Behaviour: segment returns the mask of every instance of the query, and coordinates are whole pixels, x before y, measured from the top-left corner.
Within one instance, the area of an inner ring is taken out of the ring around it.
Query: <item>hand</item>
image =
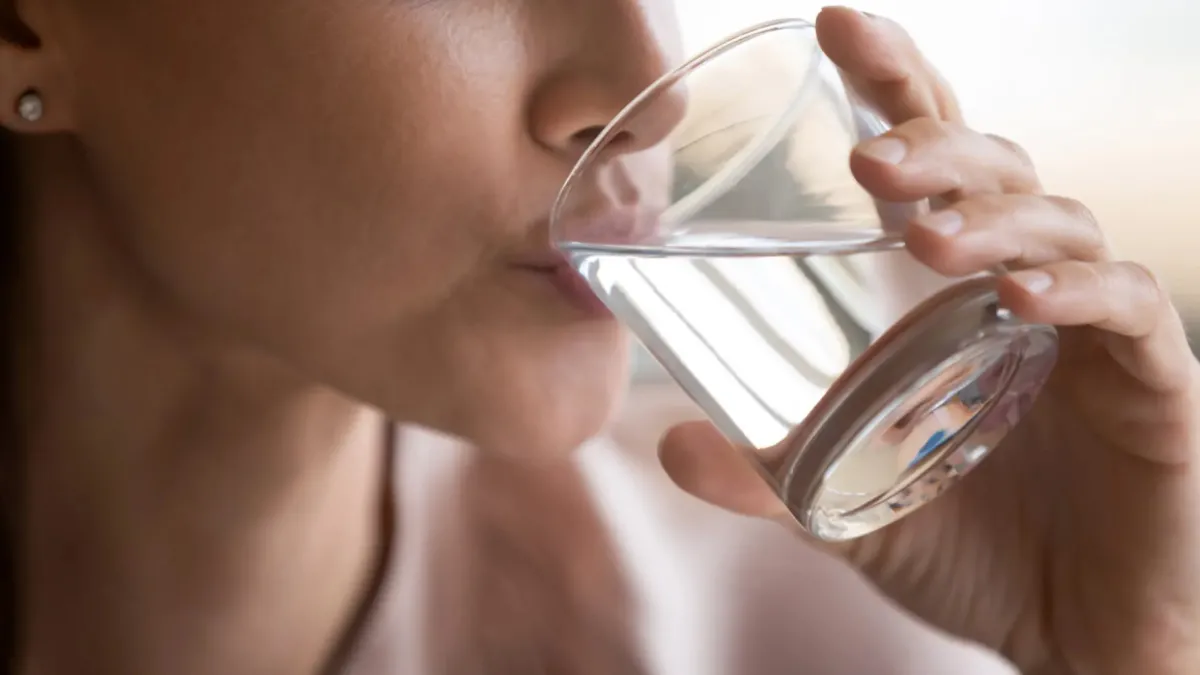
[[[823,11],[816,28],[824,50],[896,127],[857,148],[850,162],[859,182],[877,197],[896,202],[938,197],[939,209],[911,223],[906,236],[909,251],[922,263],[947,276],[963,275],[1004,265],[1012,272],[1000,281],[1001,301],[1023,319],[1060,326],[1061,350],[1057,368],[1031,413],[986,462],[954,489],[894,526],[835,549],[893,598],[934,625],[997,649],[1027,673],[1183,674],[1200,672],[1200,370],[1189,349],[1179,316],[1152,274],[1138,264],[1116,260],[1087,209],[1073,200],[1044,195],[1028,157],[1012,143],[965,128],[953,94],[896,24],[840,8]],[[662,464],[678,485],[713,504],[744,513],[783,519],[781,505],[740,454],[706,422],[675,427],[662,441]]]

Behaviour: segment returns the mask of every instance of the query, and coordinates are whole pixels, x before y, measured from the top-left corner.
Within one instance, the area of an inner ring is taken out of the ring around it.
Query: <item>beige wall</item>
[[[974,126],[1011,137],[1025,145],[1037,161],[1049,191],[1081,198],[1094,209],[1112,240],[1125,255],[1144,261],[1162,274],[1190,314],[1200,320],[1200,174],[1200,37],[1200,0],[993,0],[861,0],[853,5],[902,21],[955,86]],[[813,17],[823,3],[799,0],[677,0],[690,44],[698,48],[739,26],[780,15]]]

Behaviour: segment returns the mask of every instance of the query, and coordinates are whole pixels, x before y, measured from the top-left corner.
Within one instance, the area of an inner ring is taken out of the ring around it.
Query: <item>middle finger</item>
[[[862,186],[874,196],[885,201],[906,202],[939,197],[951,202],[985,193],[1041,193],[1040,182],[1030,160],[1015,144],[996,137],[975,132],[960,124],[926,117],[912,120],[858,146],[851,156],[851,169]]]

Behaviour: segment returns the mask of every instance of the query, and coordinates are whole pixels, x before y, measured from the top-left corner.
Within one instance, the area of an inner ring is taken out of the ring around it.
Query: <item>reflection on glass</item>
[[[771,484],[806,529],[829,540],[860,536],[897,519],[940,493],[979,462],[1028,407],[1055,358],[1054,329],[1022,323],[998,308],[991,277],[947,280],[916,264],[901,248],[901,228],[924,204],[879,204],[855,182],[848,159],[852,146],[887,127],[846,89],[838,72],[819,50],[811,26],[798,20],[762,25],[713,49],[648,90],[607,128],[577,166],[556,203],[552,226],[554,240],[599,295],[731,439],[747,447]]]

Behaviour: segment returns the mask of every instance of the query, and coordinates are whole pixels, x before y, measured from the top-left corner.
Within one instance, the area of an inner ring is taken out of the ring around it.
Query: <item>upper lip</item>
[[[514,265],[521,268],[539,271],[552,272],[568,264],[564,253],[551,248],[546,248],[541,250],[527,252],[515,258]]]
[[[548,219],[542,219],[529,232],[520,248],[515,249],[507,261],[515,267],[542,271],[552,271],[561,267],[568,263],[566,254],[555,246],[554,242],[549,233]]]
[[[555,228],[555,235],[564,239],[584,243],[617,245],[641,243],[655,231],[660,211],[652,209],[642,204],[631,204],[607,208],[593,212],[585,212],[562,220]]]
[[[638,205],[605,208],[599,211],[566,218],[551,229],[545,221],[533,230],[546,238],[515,256],[514,264],[519,267],[544,271],[553,271],[568,264],[566,255],[554,247],[555,239],[560,239],[582,243],[619,245],[645,242],[647,236],[653,233],[658,222],[658,212]]]

